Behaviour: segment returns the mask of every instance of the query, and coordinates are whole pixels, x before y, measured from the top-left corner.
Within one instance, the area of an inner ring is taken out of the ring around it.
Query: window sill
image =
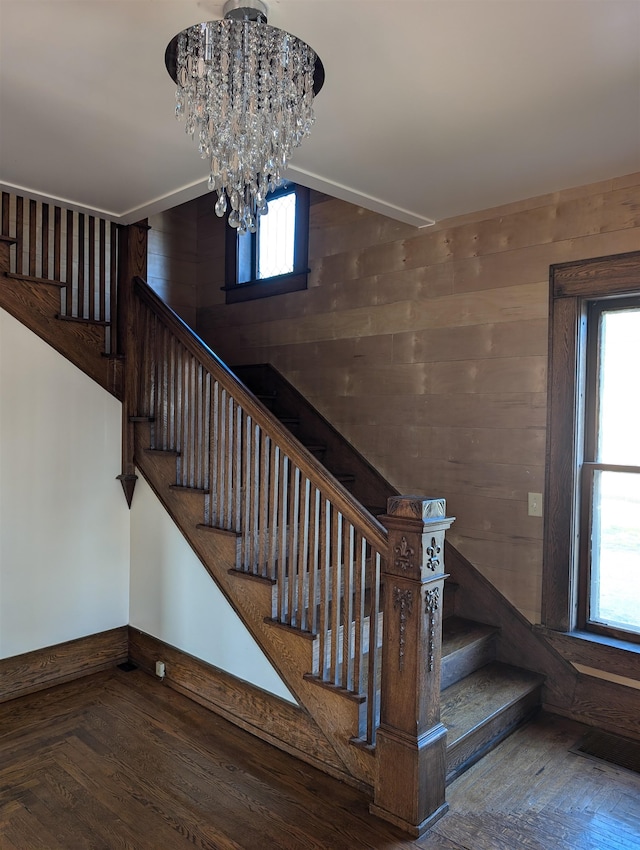
[[[308,272],[294,273],[235,285],[222,287],[226,297],[226,304],[248,301],[279,295],[306,289]]]
[[[583,631],[560,632],[537,624],[535,631],[547,640],[556,651],[567,661],[611,673],[626,678],[640,681],[640,644]]]

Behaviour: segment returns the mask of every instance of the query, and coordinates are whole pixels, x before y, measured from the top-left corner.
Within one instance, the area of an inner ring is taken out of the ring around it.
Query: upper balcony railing
[[[118,225],[105,219],[42,202],[3,192],[1,203],[1,218],[0,231],[3,236],[15,235],[15,249],[11,253],[10,274],[19,277],[63,284],[60,290],[60,317],[68,319],[77,319],[105,325],[105,352],[115,351],[117,308]]]

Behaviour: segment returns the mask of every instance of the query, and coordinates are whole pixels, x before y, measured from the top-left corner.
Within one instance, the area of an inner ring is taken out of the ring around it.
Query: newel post
[[[454,519],[446,516],[445,499],[425,499],[415,496],[399,496],[388,499],[387,515],[379,518],[389,532],[389,548],[382,577],[384,588],[384,626],[381,692],[381,721],[376,740],[376,781],[372,813],[395,824],[416,837],[422,834],[448,810],[445,798],[446,750],[446,730],[440,721],[441,620],[444,582],[444,536]]]
[[[133,293],[133,282],[136,275],[146,279],[147,273],[147,235],[149,228],[146,220],[120,228],[119,235],[118,290],[117,309],[117,353],[124,356],[124,373],[122,408],[122,463],[121,474],[116,477],[121,482],[127,503],[131,506],[137,476],[135,472],[134,453],[135,431],[131,418],[135,413],[138,397],[138,376],[139,365],[136,361],[135,353],[136,319],[136,303]]]

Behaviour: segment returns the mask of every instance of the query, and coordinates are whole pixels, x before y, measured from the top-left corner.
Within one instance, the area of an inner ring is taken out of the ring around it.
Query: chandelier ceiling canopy
[[[324,67],[313,49],[297,37],[267,24],[266,7],[260,0],[228,0],[223,9],[224,20],[203,22],[185,29],[172,39],[165,52],[165,65],[176,85],[176,118],[185,120],[185,130],[196,142],[200,155],[210,166],[209,189],[217,191],[216,213],[222,217],[230,206],[229,224],[242,232],[256,232],[257,216],[267,211],[266,194],[279,184],[291,153],[310,132],[314,120],[313,99],[324,83]]]

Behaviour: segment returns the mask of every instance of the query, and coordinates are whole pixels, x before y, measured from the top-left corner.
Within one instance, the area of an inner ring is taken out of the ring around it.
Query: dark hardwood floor
[[[218,850],[313,850],[318,847],[345,850],[419,848],[430,850],[624,850],[640,847],[640,776],[569,752],[585,728],[564,719],[544,716],[517,732],[448,788],[451,811],[422,839],[413,842],[369,814],[366,796],[248,735],[141,672],[113,670],[0,705],[0,850],[113,850],[177,850],[190,847]]]

